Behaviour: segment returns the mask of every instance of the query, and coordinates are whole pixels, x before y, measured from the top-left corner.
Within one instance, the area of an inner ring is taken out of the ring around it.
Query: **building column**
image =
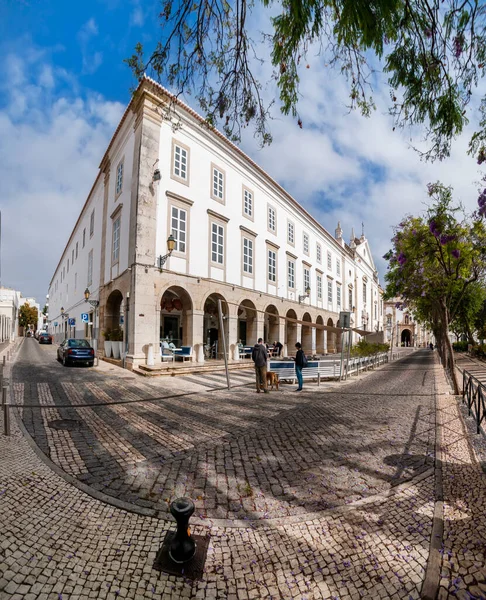
[[[281,357],[288,356],[287,351],[288,351],[285,336],[285,319],[281,318],[279,318],[278,331],[278,340],[283,346],[281,352]]]
[[[256,318],[256,336],[257,342],[259,338],[264,338],[264,315],[259,312],[258,311]],[[263,341],[266,342],[266,340]]]
[[[189,343],[193,349],[193,359],[200,364],[204,363],[204,311],[196,310],[187,311],[188,337]]]

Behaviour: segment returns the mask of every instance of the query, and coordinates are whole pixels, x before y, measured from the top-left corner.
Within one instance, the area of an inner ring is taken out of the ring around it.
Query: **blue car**
[[[78,339],[68,338],[62,342],[57,351],[57,358],[61,361],[64,366],[68,366],[70,364],[81,363],[85,363],[89,366],[94,366],[94,360],[95,352],[94,350],[86,339]]]

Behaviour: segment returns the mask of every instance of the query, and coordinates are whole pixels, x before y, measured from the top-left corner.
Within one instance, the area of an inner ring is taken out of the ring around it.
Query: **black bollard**
[[[194,512],[195,508],[194,503],[188,498],[183,497],[171,502],[170,511],[177,523],[177,531],[171,542],[169,549],[169,555],[172,560],[178,564],[187,562],[193,558],[196,551],[196,544],[194,540],[190,535],[189,525],[189,519]]]
[[[153,569],[188,579],[196,580],[202,577],[210,539],[210,535],[191,535],[189,527],[189,519],[194,512],[195,506],[191,499],[182,497],[177,499],[170,504],[170,511],[177,523],[177,531],[168,531],[154,561]]]

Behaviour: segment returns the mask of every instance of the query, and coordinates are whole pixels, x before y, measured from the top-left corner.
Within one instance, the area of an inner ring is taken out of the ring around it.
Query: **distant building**
[[[18,333],[18,315],[21,304],[21,293],[10,288],[0,287],[0,342],[10,341],[14,341]]]
[[[383,330],[383,296],[369,243],[364,234],[345,242],[339,223],[333,235],[251,159],[215,129],[209,128],[202,117],[147,77],[140,84],[120,122],[100,164],[100,170],[49,284],[49,330],[59,340],[68,335],[103,340],[102,333],[122,327],[126,363],[129,368],[145,361],[151,343],[157,357],[160,339],[188,347],[192,358],[200,363],[211,357],[221,357],[223,334],[230,357],[237,357],[238,343],[253,345],[260,336],[268,342],[281,341],[284,355],[293,354],[298,339],[308,353],[333,353],[340,348],[339,314],[344,310],[352,312],[352,325],[361,331]],[[218,300],[224,313],[222,331],[218,317]],[[86,288],[95,307],[83,301]]]
[[[405,307],[400,299],[396,298],[384,302],[384,310],[385,314],[384,321],[384,327],[385,341],[393,346],[420,347],[426,347],[434,339],[432,334],[423,323],[421,324],[416,321],[412,311]]]

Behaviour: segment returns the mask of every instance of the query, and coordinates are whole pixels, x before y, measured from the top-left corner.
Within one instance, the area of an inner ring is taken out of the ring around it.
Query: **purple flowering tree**
[[[417,317],[431,328],[436,339],[443,365],[449,369],[454,383],[455,393],[460,393],[454,367],[454,357],[449,334],[451,325],[467,301],[468,290],[474,283],[482,280],[486,272],[486,231],[481,208],[469,217],[462,215],[460,209],[453,205],[452,189],[437,183],[428,185],[428,193],[433,202],[425,214],[418,217],[410,216],[403,220],[395,230],[392,249],[385,256],[389,261],[389,268],[385,278],[387,282],[386,293],[387,298],[400,297],[415,311]]]

